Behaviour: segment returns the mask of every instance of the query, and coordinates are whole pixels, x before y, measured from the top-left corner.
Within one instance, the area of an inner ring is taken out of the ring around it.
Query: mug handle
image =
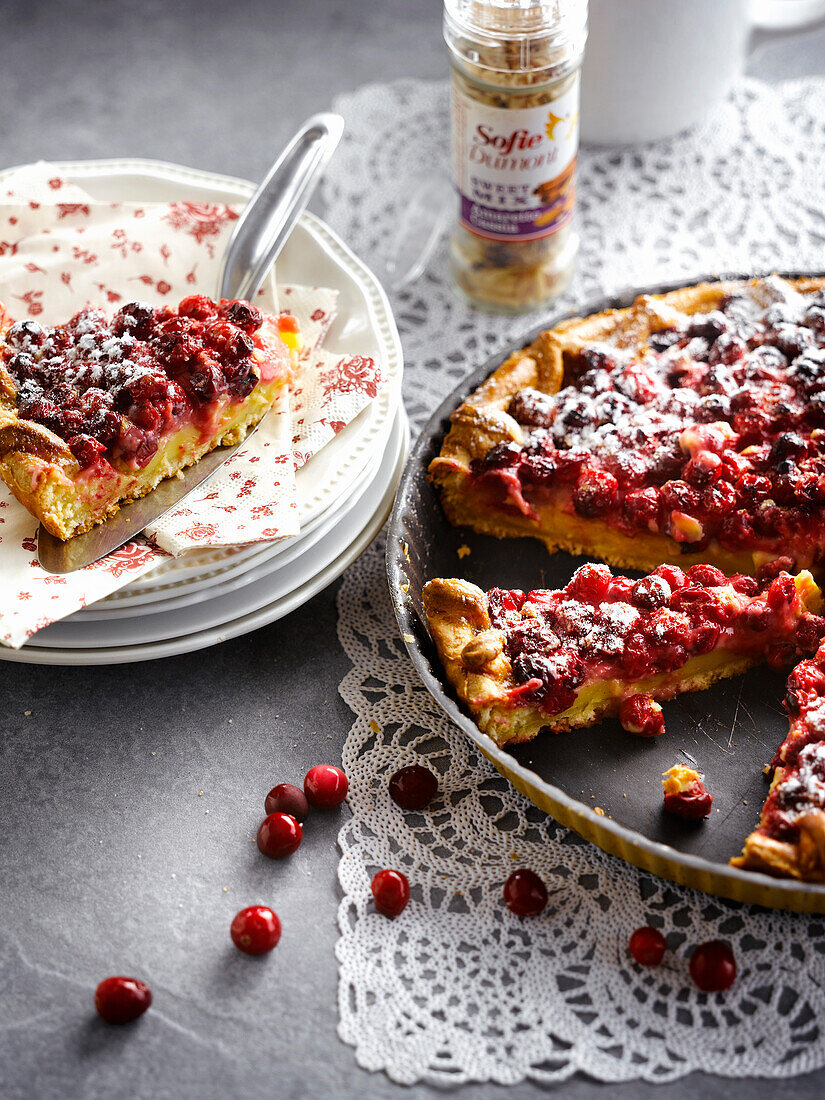
[[[749,0],[749,20],[752,30],[758,30],[769,34],[773,32],[786,32],[806,29],[825,20],[825,0]]]

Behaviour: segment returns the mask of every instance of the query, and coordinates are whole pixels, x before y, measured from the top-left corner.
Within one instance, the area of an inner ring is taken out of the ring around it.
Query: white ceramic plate
[[[323,345],[332,352],[369,355],[382,363],[388,380],[378,397],[297,474],[300,520],[303,528],[342,501],[368,471],[369,462],[381,453],[389,435],[400,400],[403,355],[392,312],[383,289],[369,270],[320,218],[305,211],[283,250],[277,264],[278,283],[332,287],[339,292],[339,313]],[[167,163],[139,159],[55,162],[57,171],[101,201],[208,201],[245,203],[256,189],[251,182]],[[198,584],[201,577],[208,580],[223,563],[257,560],[260,546],[196,551],[163,564],[110,598],[112,604],[162,586]],[[17,169],[12,167],[0,173],[0,182]],[[284,544],[273,544],[272,552],[279,553]]]
[[[163,658],[206,648],[257,629],[290,614],[331,584],[367,547],[379,532],[391,509],[397,485],[406,460],[409,444],[409,428],[404,412],[399,410],[398,431],[394,432],[379,474],[369,493],[359,523],[351,525],[358,532],[341,553],[302,584],[281,597],[218,625],[189,632],[184,612],[179,620],[183,629],[180,636],[149,644],[123,644],[100,648],[76,646],[68,649],[29,645],[17,650],[5,649],[0,652],[0,660],[48,665],[94,665],[117,664]],[[72,621],[65,621],[46,629],[51,631]]]
[[[272,575],[290,565],[322,540],[328,538],[336,528],[352,521],[347,519],[368,493],[376,490],[380,471],[393,435],[384,451],[371,462],[365,476],[339,507],[329,509],[298,537],[284,540],[280,546],[282,553],[273,556],[269,543],[255,556],[238,563],[231,562],[206,577],[200,576],[197,584],[175,584],[134,596],[126,607],[123,600],[116,605],[104,600],[73,614],[72,621],[113,620],[167,612],[227,594],[254,582],[263,574]]]
[[[201,648],[256,628],[296,609],[337,577],[368,545],[388,513],[410,435],[405,415],[399,411],[403,360],[399,337],[386,296],[374,276],[318,217],[305,212],[278,260],[278,282],[284,284],[331,286],[339,291],[339,313],[324,342],[332,352],[368,354],[382,363],[387,381],[378,398],[297,473],[302,532],[294,539],[268,544],[197,551],[165,564],[102,602],[46,629],[20,650],[0,649],[0,660],[53,664],[117,663],[154,658]],[[255,190],[250,182],[163,163],[139,159],[57,163],[58,171],[104,201],[194,201],[245,202]]]

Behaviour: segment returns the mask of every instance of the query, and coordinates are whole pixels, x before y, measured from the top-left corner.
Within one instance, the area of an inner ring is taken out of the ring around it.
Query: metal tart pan
[[[604,850],[648,872],[719,897],[802,912],[825,913],[825,887],[735,869],[728,864],[756,823],[769,785],[763,769],[788,731],[782,704],[785,675],[762,667],[698,693],[684,695],[665,705],[666,735],[652,741],[628,736],[614,718],[590,729],[541,735],[532,742],[506,751],[483,734],[459,705],[444,676],[427,629],[421,599],[422,586],[431,578],[461,576],[480,585],[525,588],[564,586],[583,559],[560,553],[550,556],[539,541],[523,537],[503,541],[448,524],[425,470],[440,449],[453,410],[495,370],[509,353],[532,342],[538,332],[568,317],[628,306],[638,294],[666,292],[689,284],[683,280],[632,289],[587,303],[580,311],[553,314],[468,375],[431,417],[414,446],[401,479],[388,531],[387,568],[390,593],[402,638],[426,688],[448,716],[518,790],[556,820]],[[715,803],[709,820],[687,824],[662,812],[661,773],[677,762],[690,762],[702,772]],[[706,280],[754,277],[740,274],[706,275]],[[780,272],[788,277],[822,273]],[[458,557],[458,548],[470,547],[470,554]]]

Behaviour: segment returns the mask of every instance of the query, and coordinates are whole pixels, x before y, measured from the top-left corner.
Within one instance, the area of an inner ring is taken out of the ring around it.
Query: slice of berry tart
[[[790,717],[789,733],[772,762],[774,774],[758,827],[746,840],[742,855],[731,861],[735,866],[808,881],[825,882],[825,646],[821,646],[813,659],[803,661],[794,668],[789,677],[784,703]]]
[[[771,278],[703,284],[660,295],[640,297],[631,307],[563,322],[512,356],[453,415],[451,429],[429,470],[450,521],[496,536],[536,536],[552,551],[561,549],[648,571],[665,560],[688,566],[707,561],[729,572],[755,573],[761,564],[784,557],[787,568],[825,569],[825,278]]]
[[[557,731],[590,725],[616,713],[629,732],[651,737],[663,732],[664,724],[658,702],[736,674],[764,659],[779,667],[803,652],[812,653],[825,633],[819,588],[806,570],[794,577],[783,571],[762,581],[740,574],[728,577],[711,565],[695,565],[687,573],[667,563],[640,580],[615,575],[604,564],[583,565],[562,590],[510,591],[495,588],[487,592],[461,579],[435,579],[425,585],[423,598],[430,629],[450,683],[481,729],[500,745],[531,740],[542,729]]]
[[[213,301],[202,295],[183,299],[177,309],[129,302],[109,318],[102,311],[87,307],[65,324],[46,329],[30,319],[13,323],[0,309],[0,474],[12,492],[57,538],[66,539],[88,530],[116,512],[122,503],[142,496],[219,445],[236,443],[259,421],[290,382],[300,340],[292,315],[268,316],[246,301]]]

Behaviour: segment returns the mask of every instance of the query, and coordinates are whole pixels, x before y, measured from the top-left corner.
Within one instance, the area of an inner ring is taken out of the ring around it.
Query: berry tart
[[[449,681],[482,730],[500,745],[530,741],[542,729],[558,731],[587,726],[616,713],[629,731],[651,737],[664,730],[658,701],[701,688],[765,660],[776,666],[791,662],[800,652],[813,652],[825,631],[819,588],[806,570],[793,577],[784,571],[760,581],[743,574],[727,577],[713,565],[695,565],[686,572],[667,563],[640,580],[614,575],[606,564],[581,566],[564,589],[525,592],[495,588],[487,592],[461,579],[435,579],[425,585],[423,598],[430,629]]]
[[[184,299],[176,309],[130,302],[109,318],[101,310],[85,308],[65,324],[46,328],[31,320],[14,322],[0,309],[0,474],[14,495],[58,538],[65,539],[87,531],[115,513],[123,502],[142,496],[216,447],[237,443],[264,415],[289,384],[300,340],[292,315],[269,316],[244,300],[215,302],[201,295]]]
[[[708,562],[728,572],[754,574],[762,564],[781,558],[786,568],[821,570],[825,561],[825,278],[770,278],[702,284],[660,295],[640,297],[631,307],[563,322],[511,356],[453,415],[451,429],[429,470],[450,521],[494,536],[536,536],[552,551],[560,549],[647,571],[666,560],[685,566]]]
[[[772,762],[774,774],[758,827],[747,839],[741,856],[731,861],[736,866],[806,881],[825,882],[825,646],[821,646],[813,659],[803,661],[794,668],[789,677],[784,703],[790,718],[789,733]]]

